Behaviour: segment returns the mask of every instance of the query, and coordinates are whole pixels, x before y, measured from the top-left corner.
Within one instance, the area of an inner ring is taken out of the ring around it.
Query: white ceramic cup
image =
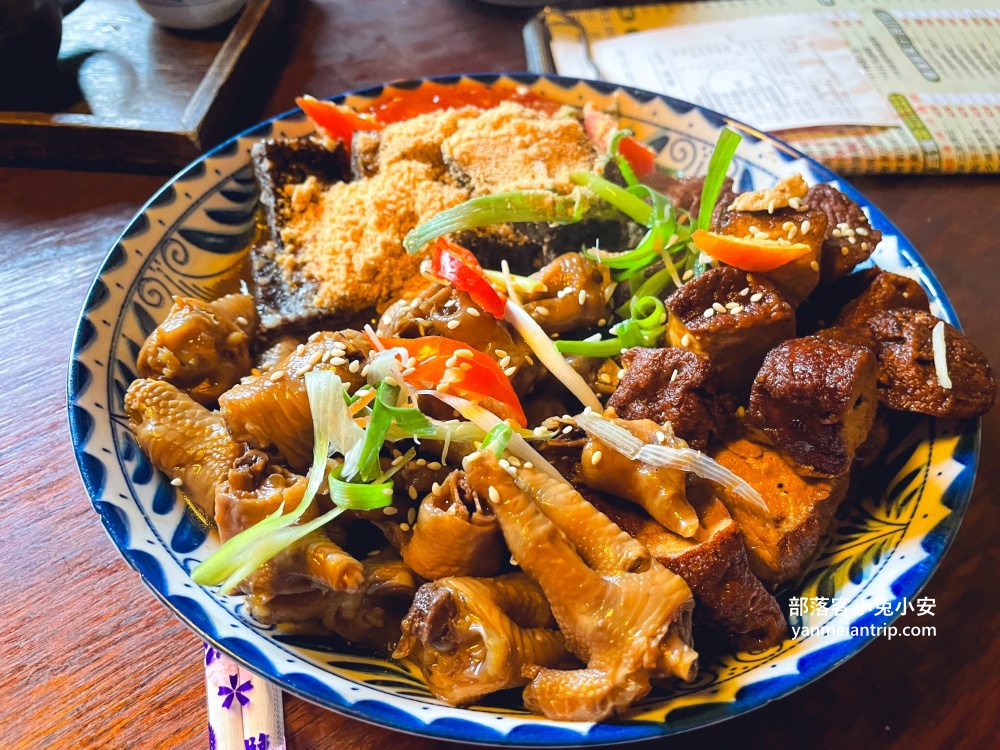
[[[165,27],[177,29],[194,30],[206,29],[219,24],[231,18],[246,4],[247,0],[136,0],[137,4],[158,23]]]

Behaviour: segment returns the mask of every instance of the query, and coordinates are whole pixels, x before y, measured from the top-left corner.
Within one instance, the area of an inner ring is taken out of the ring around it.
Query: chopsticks
[[[206,642],[203,647],[207,697],[209,732],[209,750],[285,750],[282,693],[278,688],[239,665]]]

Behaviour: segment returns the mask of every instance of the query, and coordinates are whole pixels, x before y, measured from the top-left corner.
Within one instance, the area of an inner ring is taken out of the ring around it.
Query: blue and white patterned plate
[[[258,126],[216,148],[168,182],[138,214],[111,250],[88,293],[74,341],[68,391],[71,436],[85,487],[111,539],[150,589],[205,640],[291,693],[353,717],[420,735],[494,745],[543,746],[625,742],[681,732],[741,714],[811,682],[863,648],[875,634],[851,635],[851,627],[887,626],[912,605],[954,537],[970,497],[979,447],[978,424],[915,418],[898,419],[885,459],[868,471],[859,500],[844,508],[827,546],[793,596],[828,599],[827,609],[789,616],[792,626],[828,627],[758,654],[734,654],[703,660],[699,681],[674,692],[658,689],[638,705],[627,720],[601,724],[552,722],[524,711],[516,690],[468,708],[452,708],[434,699],[416,674],[404,665],[316,639],[293,638],[253,621],[237,597],[224,597],[191,583],[188,572],[218,546],[188,515],[178,491],[144,458],[128,428],[121,400],[134,375],[140,343],[166,314],[173,294],[213,298],[234,287],[243,268],[243,252],[252,231],[257,196],[249,162],[250,145],[269,135],[299,136],[311,131],[310,122],[297,109]],[[725,124],[745,134],[731,172],[740,190],[763,186],[798,170],[809,182],[832,182],[858,202],[884,237],[874,259],[882,267],[916,277],[928,291],[935,314],[957,325],[955,314],[937,280],[914,249],[881,212],[831,172],[777,140],[694,105],[642,91],[558,77],[470,75],[483,83],[512,82],[569,105],[619,106],[624,122],[658,150],[660,162],[689,174],[703,173],[720,128]],[[358,107],[384,91],[382,86],[334,99]],[[410,90],[424,84],[414,81],[392,85]],[[911,613],[908,624],[924,624],[929,620]],[[463,79],[457,76],[435,80],[449,86]]]

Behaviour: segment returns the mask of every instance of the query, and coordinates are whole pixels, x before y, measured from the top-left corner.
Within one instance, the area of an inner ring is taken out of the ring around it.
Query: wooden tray
[[[280,48],[292,0],[251,0],[235,21],[206,32],[176,32],[159,27],[131,0],[89,0],[65,19],[58,71],[39,85],[38,101],[20,104],[25,111],[0,111],[0,163],[35,166],[108,168],[129,171],[169,172],[187,163],[240,128],[250,125],[282,62],[275,59],[275,47]]]

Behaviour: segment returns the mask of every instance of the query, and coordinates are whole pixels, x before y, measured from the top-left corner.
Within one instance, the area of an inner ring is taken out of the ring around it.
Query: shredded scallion
[[[723,128],[720,134],[710,159],[701,194],[697,222],[697,229],[708,230],[712,214],[732,159],[742,138],[739,134],[727,128]]]

